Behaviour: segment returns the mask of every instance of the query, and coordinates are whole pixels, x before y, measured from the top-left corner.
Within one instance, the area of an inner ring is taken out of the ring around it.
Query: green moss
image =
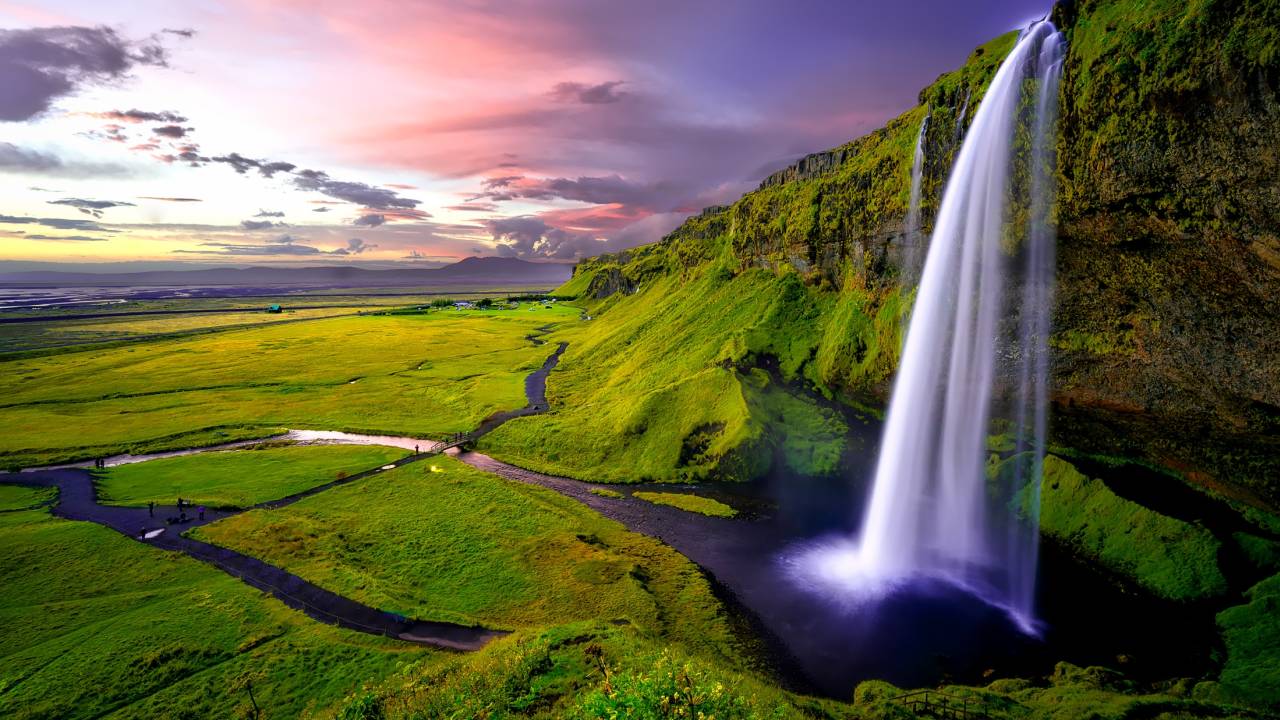
[[[1220,676],[1220,688],[1229,699],[1275,709],[1280,706],[1280,574],[1260,582],[1245,593],[1248,603],[1222,611],[1217,617],[1227,651],[1227,660]]]
[[[632,494],[636,498],[656,504],[671,506],[687,511],[709,516],[731,518],[737,516],[737,511],[728,505],[712,499],[691,494],[639,491]]]
[[[1248,533],[1237,532],[1232,534],[1232,538],[1239,547],[1245,556],[1255,568],[1272,572],[1280,571],[1280,542]]]
[[[592,488],[590,492],[598,496],[614,499],[620,499],[626,496],[617,491],[606,488]]]
[[[1083,556],[1094,559],[1111,570],[1135,581],[1161,597],[1176,600],[1192,600],[1221,594],[1228,587],[1216,561],[1220,543],[1205,528],[1162,515],[1117,496],[1101,481],[1087,477],[1065,460],[1050,454],[1045,458],[1041,491],[1040,525],[1043,532],[1068,545]],[[1024,506],[1030,502],[1031,494],[1025,490],[1022,495]]]
[[[814,400],[776,385],[763,370],[755,369],[743,380],[753,417],[766,426],[774,437],[779,438],[780,458],[789,471],[806,476],[831,476],[839,470],[847,428],[840,415],[833,410],[819,405]]]

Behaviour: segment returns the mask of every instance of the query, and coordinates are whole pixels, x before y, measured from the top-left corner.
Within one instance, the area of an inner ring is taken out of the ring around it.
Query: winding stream
[[[926,686],[942,680],[977,683],[989,675],[1022,676],[1048,673],[1056,661],[1109,664],[1124,655],[1131,675],[1155,678],[1198,675],[1205,669],[1214,634],[1212,616],[1129,592],[1065,552],[1047,548],[1039,595],[1048,630],[1042,640],[1030,639],[1011,624],[1005,613],[943,583],[909,585],[875,603],[840,607],[784,579],[783,549],[828,533],[849,533],[847,504],[865,500],[843,480],[803,477],[780,470],[753,484],[651,485],[604,485],[533,472],[463,448],[448,452],[467,464],[510,480],[545,487],[574,499],[634,531],[662,540],[700,566],[729,605],[744,614],[768,645],[775,671],[794,688],[843,698],[860,679],[883,678],[904,686]],[[220,569],[320,621],[360,631],[443,648],[474,651],[502,633],[482,628],[405,619],[344,598],[252,557],[166,531],[151,539],[139,539],[140,532],[157,526],[144,509],[100,505],[86,463],[0,475],[0,482],[59,487],[54,515],[95,522],[156,547],[181,552]],[[378,444],[423,451],[393,463],[395,467],[428,458],[444,444],[418,438],[293,429],[270,440],[316,443]],[[563,342],[525,381],[526,407],[489,416],[470,437],[475,438],[511,419],[548,411],[545,382],[567,346]],[[630,497],[641,489],[696,493],[729,503],[741,511],[738,519],[708,517]],[[871,472],[880,425],[852,415],[844,467],[865,475]],[[108,466],[234,448],[265,442],[261,439],[203,448],[106,459]],[[258,506],[277,507],[380,472],[380,467]],[[240,512],[210,511],[195,527]],[[625,494],[620,498],[602,497],[591,490],[606,487]],[[158,517],[178,513],[175,507],[157,507]]]

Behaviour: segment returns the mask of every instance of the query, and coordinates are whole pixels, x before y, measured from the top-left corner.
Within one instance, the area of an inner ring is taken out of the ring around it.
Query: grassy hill
[[[1274,3],[1240,2],[1183,3],[1092,0],[1057,7],[1054,16],[1070,43],[1061,91],[1057,220],[1060,227],[1052,431],[1054,444],[1098,455],[1135,457],[1259,507],[1280,508],[1280,487],[1271,471],[1280,457],[1280,376],[1273,371],[1280,349],[1280,158],[1275,141],[1280,114],[1274,91],[1280,84],[1280,11]],[[492,452],[545,470],[611,480],[743,477],[762,473],[780,440],[759,393],[787,392],[787,383],[801,382],[817,394],[874,410],[885,401],[913,291],[898,281],[914,139],[927,115],[922,216],[929,231],[952,158],[995,68],[1017,38],[1012,32],[976,49],[965,64],[921,91],[919,104],[863,138],[805,158],[727,207],[710,207],[655,244],[584,260],[558,293],[578,297],[594,320],[560,338],[571,343],[549,386],[555,413],[510,424],[487,441]],[[776,366],[776,376],[761,389],[750,370]],[[521,449],[532,442],[548,450],[539,457]]]

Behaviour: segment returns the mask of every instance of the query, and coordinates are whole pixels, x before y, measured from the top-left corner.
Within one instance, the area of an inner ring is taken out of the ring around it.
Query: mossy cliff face
[[[1054,18],[1070,41],[1062,83],[1058,142],[1058,304],[1051,343],[1055,351],[1053,443],[1090,453],[1129,456],[1176,470],[1192,480],[1262,507],[1280,508],[1280,148],[1280,4],[1276,3],[1093,0],[1055,7]],[[816,339],[799,348],[798,373],[826,394],[883,404],[897,353],[882,340],[902,333],[886,308],[909,302],[912,290],[899,288],[898,272],[914,142],[927,115],[922,205],[923,229],[929,232],[952,159],[993,72],[1017,38],[1011,33],[977,49],[961,69],[944,75],[919,95],[921,103],[877,131],[776,174],[731,206],[706,210],[654,245],[582,262],[571,285],[590,301],[680,303],[678,290],[665,297],[647,297],[644,289],[658,277],[694,278],[711,265],[732,276],[749,271],[799,274],[808,292],[840,298],[794,318],[841,340]],[[878,348],[873,372],[864,367],[867,348]],[[808,335],[783,328],[780,335]]]
[[[1280,204],[1280,5],[1273,2],[1168,2],[1146,2],[1139,11],[1117,2],[1084,2],[1058,13],[1068,30],[1070,49],[1062,86],[1062,117],[1059,144],[1059,281],[1054,388],[1061,405],[1057,425],[1060,440],[1111,454],[1136,454],[1275,507],[1280,501]]]

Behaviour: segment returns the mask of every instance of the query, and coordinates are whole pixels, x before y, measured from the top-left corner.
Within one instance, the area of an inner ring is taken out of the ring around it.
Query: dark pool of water
[[[744,512],[745,520],[725,521],[672,511],[671,517],[649,518],[649,530],[706,569],[735,603],[747,610],[772,649],[777,670],[796,688],[847,699],[858,681],[881,678],[905,687],[926,687],[949,681],[982,684],[998,677],[1033,677],[1047,675],[1058,661],[1115,667],[1139,682],[1199,676],[1212,669],[1212,654],[1217,640],[1214,623],[1215,606],[1164,602],[1134,589],[1051,542],[1042,546],[1038,588],[1039,638],[1026,635],[1005,612],[956,587],[935,581],[919,581],[874,600],[855,604],[801,587],[786,576],[779,558],[792,547],[824,537],[856,535],[868,491],[880,424],[873,422],[854,423],[842,474],[833,478],[802,477],[780,468],[758,483],[657,489],[690,491],[724,500]]]

